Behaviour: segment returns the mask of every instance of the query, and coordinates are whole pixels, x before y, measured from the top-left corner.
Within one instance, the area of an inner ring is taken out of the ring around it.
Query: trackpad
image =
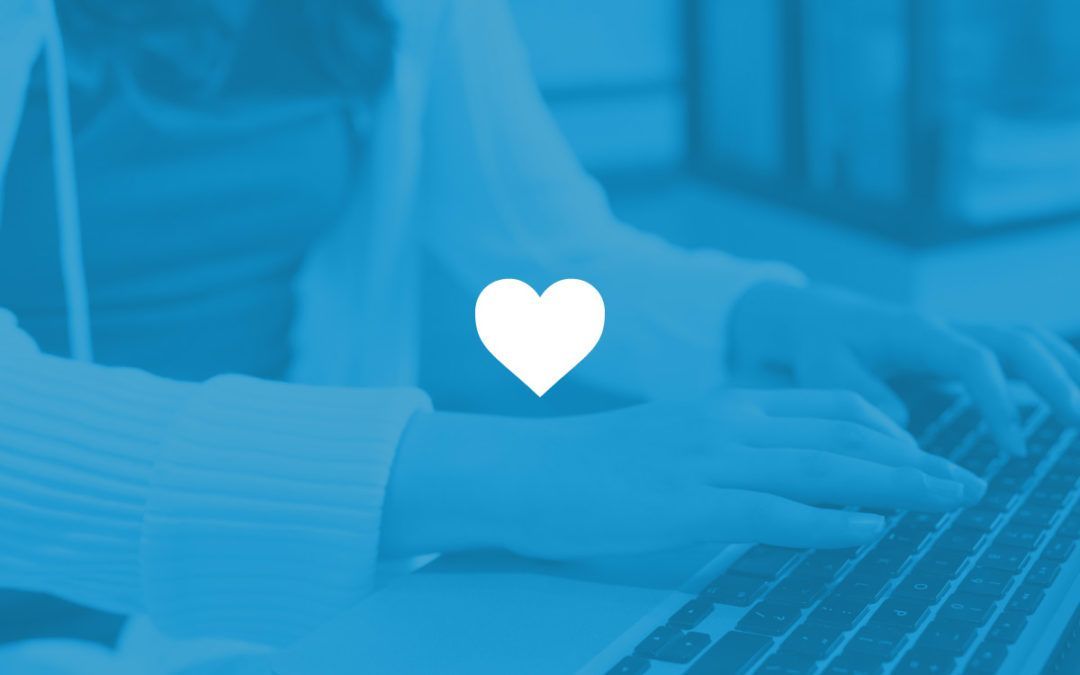
[[[603,560],[571,565],[529,561],[501,554],[448,556],[380,591],[281,655],[274,663],[278,675],[312,675],[332,672],[346,675],[377,672],[413,673],[456,672],[505,674],[526,666],[529,672],[573,673],[664,599],[718,552],[713,549],[658,556]]]

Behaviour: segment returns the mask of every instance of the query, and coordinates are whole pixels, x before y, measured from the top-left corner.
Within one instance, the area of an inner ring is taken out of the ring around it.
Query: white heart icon
[[[604,302],[598,291],[587,282],[576,279],[563,279],[551,285],[540,296],[527,284],[517,279],[503,279],[489,284],[478,297],[475,308],[475,322],[481,342],[497,360],[524,383],[538,396],[542,396],[589,354],[598,342],[603,331],[605,316]]]

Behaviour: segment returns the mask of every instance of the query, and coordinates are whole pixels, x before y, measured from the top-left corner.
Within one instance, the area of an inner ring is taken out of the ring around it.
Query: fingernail
[[[956,481],[937,478],[930,476],[924,476],[925,485],[929,494],[941,501],[949,503],[958,503],[964,498],[965,490],[963,484]]]
[[[974,504],[981,500],[985,494],[987,487],[987,483],[984,479],[957,465],[950,465],[949,472],[953,479],[962,484],[964,489],[964,499],[967,504]]]
[[[857,512],[849,514],[849,528],[853,534],[867,537],[867,538],[878,535],[884,530],[885,524],[885,518],[879,514]]]

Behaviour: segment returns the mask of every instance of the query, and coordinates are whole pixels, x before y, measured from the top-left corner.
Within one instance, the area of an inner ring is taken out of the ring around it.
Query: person
[[[800,547],[845,547],[869,542],[883,530],[881,516],[822,504],[945,510],[976,502],[986,488],[979,477],[920,449],[903,427],[906,410],[885,382],[892,374],[915,373],[958,380],[982,412],[992,436],[1006,453],[1025,452],[1006,376],[1023,378],[1069,423],[1080,421],[1080,358],[1062,339],[1034,327],[953,326],[899,308],[816,286],[786,265],[740,260],[716,251],[684,250],[616,221],[598,185],[583,171],[544,107],[503,3],[429,0],[293,2],[57,0],[59,33],[48,1],[4,0],[0,143],[5,182],[0,254],[0,508],[4,531],[0,583],[124,614],[146,614],[172,635],[227,637],[273,646],[288,643],[365,595],[379,560],[483,547],[554,559],[641,552],[715,542],[757,542]],[[420,252],[441,260],[471,293],[498,277],[517,277],[540,287],[567,276],[589,280],[604,294],[609,320],[602,342],[579,369],[581,379],[647,402],[603,413],[542,420],[441,412],[416,385]],[[67,65],[75,173],[49,127],[62,95],[47,79]],[[739,376],[765,371],[786,373],[796,389],[730,389]],[[65,62],[41,63],[36,36],[69,43]],[[63,204],[77,175],[81,232]]]

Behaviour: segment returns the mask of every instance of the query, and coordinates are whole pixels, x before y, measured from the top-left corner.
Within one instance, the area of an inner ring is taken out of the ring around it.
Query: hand
[[[836,291],[765,284],[751,289],[737,304],[731,320],[731,359],[735,369],[782,368],[791,374],[797,384],[818,388],[843,388],[855,391],[903,425],[908,415],[903,403],[884,382],[884,378],[904,373],[926,374],[961,382],[983,415],[998,445],[1017,455],[1026,454],[1017,411],[1009,396],[1005,374],[1024,380],[1051,405],[1056,414],[1067,424],[1080,424],[1080,356],[1060,337],[1034,327],[951,326],[897,308]]]
[[[416,416],[403,438],[387,491],[382,542],[384,555],[402,555],[480,547],[503,547],[523,555],[551,558],[642,552],[712,542],[757,542],[800,547],[842,547],[863,544],[881,534],[883,523],[881,516],[815,506],[833,504],[941,511],[976,502],[986,489],[983,480],[937,456],[926,453],[890,419],[856,395],[847,392],[747,391],[726,393],[707,401],[654,403],[602,414],[550,419],[520,419],[438,413]]]

